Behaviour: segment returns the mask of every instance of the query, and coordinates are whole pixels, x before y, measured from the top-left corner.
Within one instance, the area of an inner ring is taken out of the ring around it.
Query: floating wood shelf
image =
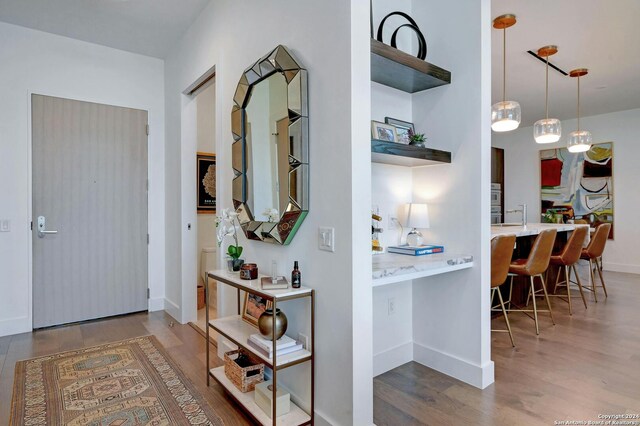
[[[409,93],[413,93],[444,85],[451,83],[451,73],[446,70],[371,38],[371,80]]]
[[[372,162],[413,167],[420,166],[451,163],[451,152],[444,151],[385,141],[372,139],[371,144]]]

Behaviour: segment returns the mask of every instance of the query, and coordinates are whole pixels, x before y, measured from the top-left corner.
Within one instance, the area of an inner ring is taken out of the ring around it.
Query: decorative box
[[[254,399],[256,403],[265,413],[270,418],[272,418],[272,396],[273,398],[272,386],[273,382],[270,380],[257,384],[255,387]],[[277,416],[280,416],[289,413],[290,409],[290,394],[281,387],[279,387],[276,393],[276,404]]]
[[[257,384],[264,381],[264,364],[259,362],[259,361],[246,351],[235,350],[224,353],[224,370],[227,377],[240,391],[244,393],[252,391]],[[247,356],[251,365],[245,366],[240,366],[236,361],[241,353]]]

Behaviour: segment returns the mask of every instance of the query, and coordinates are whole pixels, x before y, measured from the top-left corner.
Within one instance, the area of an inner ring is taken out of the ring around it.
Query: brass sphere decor
[[[273,309],[269,308],[262,313],[258,320],[258,327],[261,335],[268,339],[273,339],[272,331],[274,314],[273,313]],[[288,321],[286,315],[280,309],[276,309],[275,318],[275,332],[276,340],[280,339],[285,333],[288,325]]]

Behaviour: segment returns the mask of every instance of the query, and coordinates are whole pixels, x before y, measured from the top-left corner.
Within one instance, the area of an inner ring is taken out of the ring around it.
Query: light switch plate
[[[10,221],[6,219],[2,219],[4,220],[0,220],[0,232],[9,232],[10,230]]]
[[[334,235],[335,233],[334,228],[326,227],[318,227],[318,245],[319,249],[324,251],[335,252],[335,244]]]

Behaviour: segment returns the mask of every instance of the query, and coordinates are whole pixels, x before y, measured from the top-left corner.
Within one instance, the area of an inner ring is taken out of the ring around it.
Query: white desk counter
[[[470,268],[474,265],[473,260],[473,256],[469,255],[450,254],[446,253],[418,256],[414,256],[390,253],[386,253],[373,256],[373,277],[372,284],[374,287],[446,273],[462,269]]]
[[[540,223],[530,223],[525,226],[519,225],[497,226],[491,226],[491,234],[492,238],[499,235],[510,235],[514,234],[518,237],[534,235],[538,235],[542,231],[548,229],[555,229],[559,232],[570,231],[574,230],[577,226],[587,226],[589,225],[577,224],[562,224]]]

